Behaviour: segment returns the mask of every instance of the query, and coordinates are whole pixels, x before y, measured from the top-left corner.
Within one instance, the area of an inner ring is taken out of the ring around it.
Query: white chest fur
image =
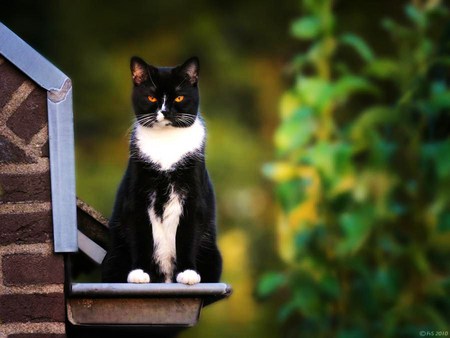
[[[162,217],[157,216],[154,209],[155,198],[153,195],[150,199],[150,206],[148,210],[149,216],[152,226],[152,230],[154,245],[154,259],[159,266],[160,272],[164,274],[166,283],[172,282],[171,281],[173,274],[174,263],[176,258],[176,234],[179,221],[183,211],[183,197],[175,192],[172,185],[169,199],[165,205]]]
[[[135,132],[136,144],[140,152],[141,156],[150,161],[159,165],[161,170],[169,170],[189,153],[198,152],[204,143],[205,135],[205,129],[201,120],[198,117],[195,122],[190,127],[184,128],[178,128],[170,126],[149,128],[138,125]]]

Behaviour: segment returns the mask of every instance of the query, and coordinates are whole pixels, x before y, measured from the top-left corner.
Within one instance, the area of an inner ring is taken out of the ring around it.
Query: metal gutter
[[[201,310],[204,304],[208,304],[221,299],[230,295],[231,287],[223,283],[203,283],[190,286],[176,283],[161,284],[157,283],[144,284],[102,283],[73,283],[67,301],[67,318],[74,327],[93,326],[110,326],[121,327],[133,325],[139,325],[147,327],[164,326],[182,326],[187,327],[195,325],[199,319]]]

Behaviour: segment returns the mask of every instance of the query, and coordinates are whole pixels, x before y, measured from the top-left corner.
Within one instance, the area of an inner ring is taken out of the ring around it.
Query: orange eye
[[[184,96],[179,96],[175,98],[175,102],[180,102],[184,100]]]
[[[151,102],[157,102],[157,99],[156,98],[152,96],[148,96],[148,100]]]

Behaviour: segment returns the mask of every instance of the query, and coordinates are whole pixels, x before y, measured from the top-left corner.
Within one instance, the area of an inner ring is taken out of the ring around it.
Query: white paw
[[[145,273],[142,269],[134,269],[136,270],[132,270],[128,275],[127,280],[128,283],[148,283],[150,282],[150,278],[149,274]]]
[[[190,285],[200,283],[201,279],[200,275],[196,272],[193,270],[185,270],[177,275],[176,281],[179,283]]]

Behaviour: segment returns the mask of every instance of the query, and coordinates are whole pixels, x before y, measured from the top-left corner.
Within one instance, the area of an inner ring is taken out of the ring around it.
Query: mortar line
[[[0,116],[0,124],[5,124],[10,117],[20,106],[28,97],[31,93],[36,87],[34,83],[29,80],[25,80],[19,87],[11,96],[10,100],[1,108],[2,113]]]

